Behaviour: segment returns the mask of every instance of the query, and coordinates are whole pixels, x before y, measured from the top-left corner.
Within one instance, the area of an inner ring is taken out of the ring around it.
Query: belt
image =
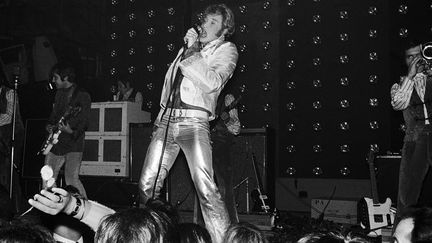
[[[176,118],[182,117],[186,117],[209,119],[209,114],[205,111],[190,109],[174,109],[168,108],[165,114],[169,115],[171,111],[171,117],[178,117]]]

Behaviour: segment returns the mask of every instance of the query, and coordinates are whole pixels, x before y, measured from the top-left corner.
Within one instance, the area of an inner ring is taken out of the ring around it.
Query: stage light
[[[339,18],[343,20],[347,20],[349,18],[348,11],[344,10],[343,10],[339,12]]]
[[[116,23],[118,20],[117,16],[112,16],[110,20],[111,20],[112,23]]]
[[[173,7],[169,7],[167,10],[169,15],[174,16],[176,12],[174,8]]]
[[[377,121],[373,121],[369,122],[369,127],[373,130],[375,130],[379,128],[379,125]]]
[[[156,32],[155,28],[151,27],[147,29],[147,31],[148,35],[154,35]]]
[[[287,147],[286,145],[286,150],[290,153],[294,153],[296,150],[295,145],[288,145]]]
[[[114,32],[110,34],[111,41],[112,40],[114,40],[118,38],[118,36],[116,32]]]
[[[296,129],[296,127],[294,123],[289,123],[287,126],[287,130],[290,132],[294,132]]]
[[[173,51],[175,50],[175,45],[173,43],[169,43],[168,45],[167,43],[167,47],[168,51],[172,52]]]
[[[372,75],[369,75],[369,83],[372,84],[376,84],[378,81],[378,76],[374,74],[370,74]]]
[[[271,2],[269,1],[264,1],[263,5],[263,9],[265,10],[269,10],[271,7]]]
[[[262,84],[262,87],[263,91],[267,92],[271,90],[271,83],[267,82],[266,82]]]
[[[267,41],[264,41],[262,44],[263,49],[266,51],[268,51],[269,50],[271,46],[271,42]]]
[[[153,102],[152,101],[149,101],[146,103],[146,107],[150,110],[153,106]]]
[[[377,30],[375,29],[370,29],[368,34],[369,38],[376,38],[377,36]]]
[[[128,53],[131,57],[132,56],[135,55],[136,51],[135,53],[135,48],[129,48]]]
[[[241,33],[247,33],[248,32],[248,28],[247,25],[243,24],[241,25],[240,25],[239,29]]]
[[[316,79],[312,81],[312,84],[314,88],[321,88],[322,87],[322,83],[320,79]]]
[[[171,33],[175,31],[175,25],[168,25],[167,28],[168,32]]]
[[[244,14],[247,13],[247,7],[245,5],[241,5],[240,7],[239,5],[239,9],[240,13]]]
[[[133,74],[135,71],[135,67],[133,66],[129,66],[128,68],[128,72],[129,74]]]
[[[318,110],[322,108],[322,105],[320,101],[314,101],[312,105],[313,109]]]
[[[312,61],[313,66],[317,66],[321,65],[321,60],[318,56],[317,58],[313,58]]]
[[[295,47],[295,40],[291,39],[290,39],[288,40],[287,41],[287,46],[290,47]]]
[[[403,15],[407,14],[408,12],[408,6],[403,4],[401,4],[398,9],[398,12]]]
[[[349,37],[350,36],[346,33],[340,33],[339,35],[339,39],[344,42],[347,41],[348,41]]]
[[[247,90],[247,86],[245,84],[241,84],[239,87],[239,89],[241,93],[245,93]]]
[[[399,128],[400,131],[405,133],[407,128],[405,124],[401,124],[400,123]]]
[[[110,69],[110,74],[113,76],[117,74],[117,69],[114,67]]]
[[[136,31],[135,30],[131,30],[130,32],[129,30],[129,37],[131,38],[135,38],[136,36]]]
[[[153,82],[150,82],[146,84],[146,86],[149,91],[153,90],[154,87]]]
[[[313,168],[312,172],[315,176],[319,176],[323,174],[323,171],[321,167],[317,166]]]
[[[349,168],[345,166],[346,167],[342,167],[340,170],[341,175],[346,176],[348,176],[351,172]]]
[[[349,81],[348,77],[341,77],[340,80],[341,87],[342,86],[346,87],[349,86]]]
[[[239,109],[240,113],[246,113],[247,112],[247,108],[246,105],[242,104],[239,106]]]
[[[345,144],[341,145],[340,146],[340,151],[343,153],[347,153],[351,150],[350,149],[349,145]]]
[[[370,150],[376,153],[380,152],[379,151],[379,147],[378,144],[370,144]]]
[[[295,19],[293,18],[288,18],[287,21],[287,25],[291,27],[295,26]]]
[[[338,103],[340,103],[340,107],[343,108],[348,108],[350,105],[349,101],[345,99],[343,100],[342,100]]]
[[[294,81],[288,81],[286,85],[288,90],[294,90],[296,87],[296,85]]]
[[[296,173],[296,169],[293,167],[288,167],[286,171],[287,174],[291,176],[295,175]]]
[[[148,10],[147,13],[148,18],[153,18],[155,15],[155,11],[153,10]]]
[[[369,15],[373,15],[373,16],[377,15],[378,10],[377,7],[373,6],[371,6],[370,8],[369,6],[368,13]]]
[[[318,15],[313,15],[312,19],[314,23],[321,23],[321,15],[317,14]]]
[[[321,145],[317,144],[315,146],[314,144],[312,149],[314,153],[318,153],[322,152],[322,149]]]
[[[322,130],[322,126],[320,122],[314,122],[312,126],[313,131],[317,132]]]
[[[247,68],[248,67],[244,64],[241,64],[239,67],[239,71],[242,73],[246,72]]]
[[[135,13],[131,13],[128,15],[129,21],[133,21],[136,20],[136,16]]]
[[[270,30],[272,25],[270,21],[265,21],[262,23],[263,29],[267,30]]]
[[[370,98],[369,101],[369,105],[372,107],[377,107],[379,102],[378,103],[378,99],[376,98]]]
[[[247,48],[246,44],[240,44],[239,46],[239,50],[241,53],[245,53],[247,49]]]
[[[288,102],[286,105],[286,107],[288,111],[292,111],[295,110],[295,106],[294,102]]]
[[[287,0],[287,5],[290,6],[294,6],[295,4],[295,0]]]
[[[272,110],[272,108],[270,104],[269,103],[265,103],[267,104],[264,104],[262,108],[264,112],[268,112]]]
[[[399,36],[402,38],[406,38],[408,35],[408,29],[404,28],[400,28],[399,32]]]
[[[344,131],[346,131],[350,129],[350,126],[348,122],[344,121],[345,122],[341,122],[339,125],[339,128]]]
[[[117,55],[117,51],[116,50],[112,50],[110,53],[111,58],[112,57],[116,57]]]
[[[343,55],[339,56],[339,62],[342,64],[347,64],[349,62],[349,58],[348,55]]]
[[[154,52],[154,48],[151,44],[150,46],[146,46],[148,47],[146,48],[148,53],[151,54]]]
[[[150,64],[146,66],[147,71],[150,72],[154,72],[155,70],[155,66],[152,64]]]
[[[294,60],[290,59],[292,60],[288,60],[286,66],[290,69],[294,68],[295,67],[295,63]]]
[[[314,36],[312,39],[312,43],[316,45],[318,45],[322,44],[322,40],[321,40],[320,36]]]
[[[118,3],[118,1],[116,0],[111,0],[111,4],[113,5],[117,5]]]
[[[373,61],[377,61],[378,59],[378,54],[376,52],[373,52],[369,53],[369,60]]]

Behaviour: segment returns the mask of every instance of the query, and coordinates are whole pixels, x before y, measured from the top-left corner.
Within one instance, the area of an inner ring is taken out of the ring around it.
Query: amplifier
[[[329,199],[311,199],[311,217],[317,219],[324,212],[324,220],[332,221],[336,223],[351,224],[357,224],[357,200],[353,199],[332,199],[329,203]]]

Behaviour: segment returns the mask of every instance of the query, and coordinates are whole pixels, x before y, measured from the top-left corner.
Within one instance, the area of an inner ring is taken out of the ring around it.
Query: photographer
[[[408,68],[407,75],[402,77],[399,83],[394,84],[391,89],[391,102],[393,109],[403,111],[406,128],[402,153],[402,158],[400,166],[398,196],[396,225],[399,218],[408,206],[417,204],[420,194],[424,178],[432,162],[431,146],[432,138],[432,122],[431,118],[432,114],[432,78],[429,64],[422,55],[422,50],[423,46],[416,43],[411,43],[405,50],[405,61]]]

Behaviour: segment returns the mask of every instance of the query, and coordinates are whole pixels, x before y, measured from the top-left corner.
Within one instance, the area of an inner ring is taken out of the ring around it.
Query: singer
[[[236,46],[224,39],[234,34],[234,16],[231,10],[224,4],[209,5],[204,12],[204,17],[198,33],[192,28],[188,30],[184,38],[187,46],[181,49],[166,74],[160,101],[161,109],[155,121],[153,134],[142,170],[139,184],[141,203],[146,203],[147,199],[159,197],[163,183],[181,148],[185,154],[192,179],[196,188],[206,227],[212,237],[212,241],[217,243],[222,242],[225,233],[230,223],[226,207],[213,178],[214,173],[212,165],[212,151],[210,142],[209,121],[214,119],[217,100],[221,91],[232,75],[236,66],[238,55]]]

